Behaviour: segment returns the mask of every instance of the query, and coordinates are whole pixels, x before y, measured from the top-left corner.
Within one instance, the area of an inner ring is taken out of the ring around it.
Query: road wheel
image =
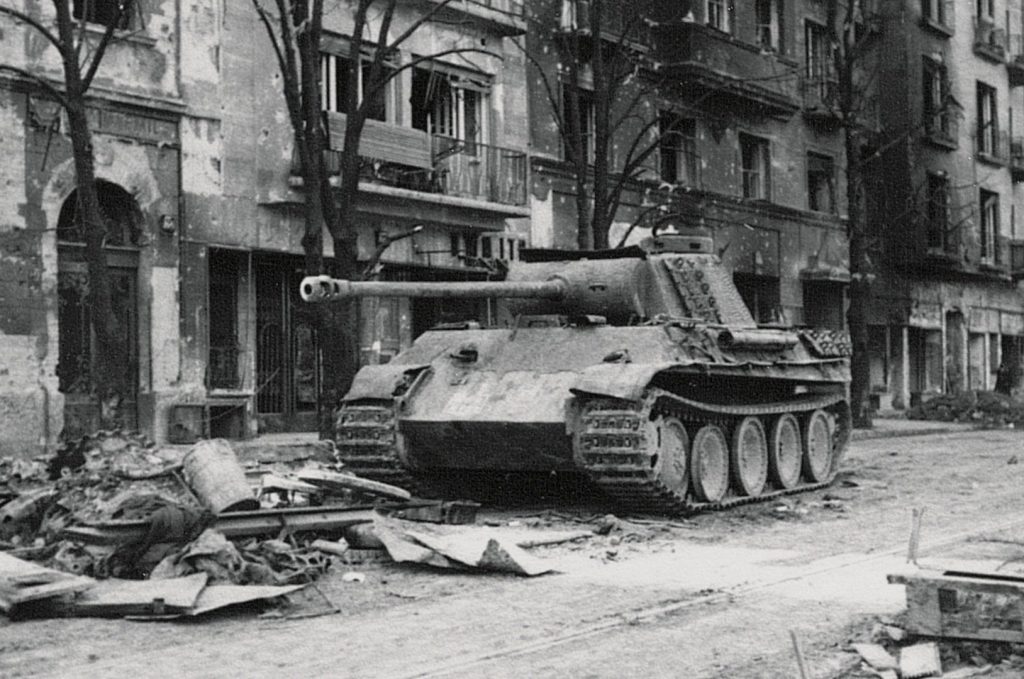
[[[802,456],[800,427],[797,419],[792,413],[786,413],[777,419],[774,425],[770,439],[769,450],[769,471],[772,481],[783,489],[790,489],[795,487],[799,482],[801,470]]]
[[[685,498],[688,481],[688,473],[689,437],[683,424],[677,417],[658,415],[648,423],[648,440],[652,445],[651,467],[656,478],[661,484],[681,498]]]
[[[700,428],[694,437],[691,453],[691,462],[690,466],[693,490],[698,499],[703,502],[718,502],[725,496],[729,481],[729,449],[727,439],[721,428],[713,424],[707,424]]]
[[[833,449],[831,433],[832,429],[831,423],[826,413],[821,410],[816,410],[807,417],[804,425],[803,468],[804,475],[811,481],[815,483],[821,483],[827,481],[832,471]]]
[[[763,490],[767,479],[769,459],[767,439],[763,425],[757,417],[749,416],[741,420],[733,432],[730,463],[733,473],[735,487],[743,496],[757,497]]]

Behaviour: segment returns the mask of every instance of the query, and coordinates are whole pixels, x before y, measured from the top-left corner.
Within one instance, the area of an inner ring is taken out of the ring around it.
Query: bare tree
[[[452,47],[396,65],[392,58],[409,38],[435,20],[451,0],[438,0],[392,36],[400,0],[351,0],[352,31],[349,36],[348,83],[363,82],[363,88],[348,87],[342,111],[346,116],[344,138],[339,157],[339,185],[331,186],[329,168],[324,157],[331,144],[324,121],[321,94],[321,56],[325,7],[323,0],[275,0],[272,6],[265,0],[251,0],[271,41],[282,76],[283,88],[304,188],[304,234],[302,240],[307,275],[326,273],[345,279],[359,279],[370,274],[392,239],[385,238],[369,260],[360,267],[357,248],[356,212],[360,196],[359,183],[363,160],[358,147],[367,121],[378,107],[389,83],[404,71],[432,59],[460,53],[493,53],[476,46]],[[318,407],[321,434],[328,437],[333,428],[332,415],[358,367],[359,304],[351,300],[317,306],[323,371]],[[335,250],[332,262],[324,262],[323,227],[327,228]]]
[[[580,249],[608,248],[610,229],[630,191],[650,173],[649,161],[659,145],[659,118],[656,105],[664,79],[659,74],[658,64],[650,57],[647,35],[646,3],[628,5],[604,0],[566,0],[562,3],[539,4],[524,52],[543,91],[549,112],[558,132],[574,182],[577,220],[577,244]],[[552,69],[545,46],[558,45],[557,62]]]
[[[98,36],[86,29],[87,22],[100,16],[91,3],[84,3],[80,18],[73,15],[72,0],[52,0],[55,13],[54,17],[33,15],[6,5],[0,5],[0,13],[29,26],[59,54],[62,68],[62,78],[51,80],[41,65],[25,69],[9,64],[0,64],[0,69],[27,79],[60,105],[66,113],[75,169],[78,216],[84,234],[88,282],[88,301],[95,349],[92,353],[90,371],[91,387],[98,400],[101,426],[115,426],[120,420],[120,404],[130,386],[125,381],[123,366],[118,365],[117,341],[120,335],[120,323],[111,304],[111,284],[104,249],[107,233],[97,194],[92,136],[87,117],[86,96],[109,48],[132,9],[132,0],[109,0],[102,15],[105,20],[91,22],[103,25],[102,34]]]

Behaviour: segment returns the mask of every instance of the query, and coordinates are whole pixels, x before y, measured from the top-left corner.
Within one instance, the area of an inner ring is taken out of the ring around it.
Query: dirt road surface
[[[886,574],[905,567],[911,508],[925,509],[920,555],[969,554],[980,539],[996,539],[1024,556],[1024,463],[1024,432],[1001,430],[866,441],[852,444],[838,483],[829,490],[667,524],[647,519],[580,542],[532,550],[557,565],[559,573],[531,579],[387,565],[335,568],[319,587],[341,612],[298,619],[262,617],[244,611],[187,623],[141,623],[89,619],[0,622],[0,676],[205,677],[673,677],[772,678],[797,676],[789,632],[800,635],[813,678],[836,677],[856,662],[847,647],[878,617],[895,615],[905,607],[903,587],[886,584]],[[483,519],[558,530],[582,528],[609,508],[579,507],[552,512],[539,508],[485,512]],[[310,591],[297,611],[307,613],[326,608],[318,594]],[[346,569],[361,571],[365,582],[342,582]]]

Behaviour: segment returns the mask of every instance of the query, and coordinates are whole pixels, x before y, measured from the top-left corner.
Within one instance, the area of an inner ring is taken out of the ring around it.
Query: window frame
[[[735,13],[734,0],[705,0],[704,6],[705,14],[705,25],[710,28],[717,30],[730,35],[734,33],[735,23]]]
[[[475,155],[478,144],[488,144],[490,140],[490,95],[493,84],[489,75],[478,72],[460,69],[438,62],[429,62],[428,66],[416,66],[413,70],[414,83],[411,88],[410,98],[415,97],[418,89],[415,79],[425,74],[428,79],[427,90],[445,91],[446,95],[431,100],[431,109],[426,111],[426,117],[421,127],[416,119],[416,103],[412,102],[412,127],[422,130],[433,136],[438,136],[462,142],[465,152]],[[436,82],[432,86],[430,81],[435,78]]]
[[[755,23],[755,42],[763,48],[780,53],[785,53],[784,18],[783,0],[756,0],[754,9]]]
[[[978,153],[994,157],[998,157],[999,128],[998,109],[998,92],[995,87],[979,80],[976,84],[976,140]]]
[[[77,22],[84,19],[86,24],[105,28],[109,25],[109,21],[115,16],[119,6],[119,0],[73,0],[71,4],[72,19]],[[129,31],[134,29],[136,23],[135,19],[138,8],[137,2],[133,2],[122,15],[120,25],[115,26],[115,31]],[[112,13],[106,14],[106,18],[96,18],[101,9]],[[86,8],[92,15],[92,19],[87,16]]]
[[[594,102],[594,94],[592,90],[582,86],[576,86],[580,99],[581,116],[586,130],[582,135],[585,159],[588,166],[593,165],[596,155],[596,120]],[[562,119],[566,127],[566,134],[562,138],[562,159],[571,162],[575,162],[568,147],[569,141],[575,134],[575,127],[574,120],[568,114],[569,103],[568,98],[571,84],[562,82],[561,90]]]
[[[739,132],[739,138],[742,193],[744,199],[772,201],[771,165],[771,144],[768,138],[743,132]]]
[[[322,49],[320,55],[320,84],[321,110],[333,113],[346,114],[344,96],[341,90],[339,78],[343,71],[346,77],[345,87],[350,86],[347,82],[348,62],[352,59],[350,50],[340,49]],[[400,107],[399,103],[397,78],[393,77],[385,83],[384,91],[380,95],[380,114],[371,110],[368,114],[368,119],[395,124],[399,122]],[[360,54],[356,85],[357,91],[357,101],[361,103],[364,97],[365,79],[371,66],[372,55],[365,50]],[[397,69],[398,65],[394,58],[385,59],[386,68]]]
[[[979,188],[979,256],[982,263],[989,264],[995,264],[998,253],[998,246],[997,239],[999,235],[1000,207],[999,193],[983,188]]]
[[[699,163],[696,151],[696,119],[668,110],[663,110],[659,112],[658,130],[659,136],[657,149],[659,178],[665,182],[687,186],[697,186],[698,182]],[[669,165],[674,170],[669,172]]]
[[[928,172],[925,197],[926,205],[926,246],[929,250],[946,252],[949,246],[948,237],[950,224],[951,206],[950,179],[946,172]]]
[[[836,164],[833,156],[813,151],[809,151],[806,156],[808,207],[811,211],[828,214],[837,214],[838,210],[836,187]],[[827,205],[823,207],[815,204],[818,192],[815,188],[814,177],[824,177],[825,184]],[[827,167],[827,171],[815,172],[813,168],[812,161],[820,163],[822,167]]]

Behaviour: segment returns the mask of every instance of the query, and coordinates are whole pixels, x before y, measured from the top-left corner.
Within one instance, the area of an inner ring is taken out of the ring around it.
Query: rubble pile
[[[1024,644],[1001,642],[983,642],[960,639],[925,640],[906,631],[900,619],[882,618],[873,625],[869,640],[851,643],[848,650],[859,655],[860,663],[842,674],[842,679],[856,679],[871,677],[885,677],[891,679],[907,679],[911,677],[955,677],[961,679],[983,676],[996,671],[1024,674]]]
[[[967,391],[953,395],[939,395],[907,411],[907,419],[973,423],[986,426],[1024,425],[1024,401],[992,391]]]
[[[345,563],[411,562],[449,569],[493,570],[529,576],[550,572],[553,567],[522,551],[526,547],[576,540],[594,533],[588,530],[538,536],[464,525],[475,523],[478,504],[464,500],[432,501],[418,500],[402,488],[360,478],[331,466],[317,465],[295,471],[285,468],[244,470],[227,440],[201,440],[182,457],[180,450],[160,450],[138,435],[122,432],[104,432],[65,444],[52,460],[0,460],[0,611],[12,618],[28,615],[100,615],[166,619],[197,615],[241,602],[274,599],[316,581],[336,560]]]

